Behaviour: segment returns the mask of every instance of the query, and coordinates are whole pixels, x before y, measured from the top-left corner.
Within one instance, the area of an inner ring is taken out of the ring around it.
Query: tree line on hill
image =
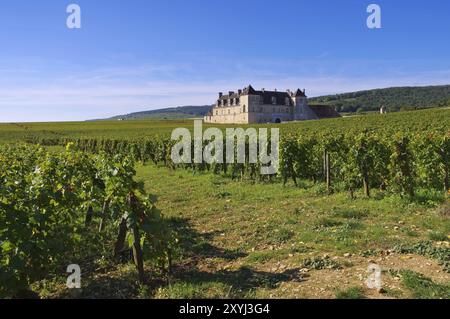
[[[378,89],[355,92],[310,98],[308,103],[315,104],[320,104],[333,105],[338,112],[346,112],[353,113],[357,112],[378,111],[382,105],[387,106],[387,110],[391,112],[396,111],[412,110],[436,107],[441,107],[450,106],[450,84],[443,86],[409,87],[398,87],[382,89]]]

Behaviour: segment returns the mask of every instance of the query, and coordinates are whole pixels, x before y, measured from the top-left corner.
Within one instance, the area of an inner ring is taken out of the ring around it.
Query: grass
[[[429,239],[433,241],[448,241],[449,239],[449,237],[445,234],[442,232],[431,231],[428,235]]]
[[[450,284],[441,284],[437,283],[430,279],[418,273],[408,270],[404,270],[400,272],[402,283],[411,293],[413,298],[420,299],[446,299],[450,298]]]
[[[361,211],[353,209],[337,209],[333,212],[333,216],[338,218],[353,219],[363,219],[368,216],[368,211],[366,210]]]
[[[221,299],[234,297],[233,296],[232,286],[227,284],[219,283],[202,283],[200,284],[184,282],[180,282],[157,290],[155,297],[157,299],[195,299],[210,298]]]
[[[307,259],[302,262],[302,267],[315,270],[330,269],[342,269],[342,265],[338,262],[334,260],[330,259],[329,255],[324,257],[319,257]]]
[[[411,245],[409,245],[405,242],[395,247],[394,246],[394,251],[405,254],[415,254],[424,256],[432,258],[436,260],[444,269],[446,271],[450,273],[450,247],[438,247],[433,244],[434,243],[429,241],[425,241]]]
[[[336,299],[365,299],[364,291],[362,288],[358,287],[351,287],[345,290],[341,290],[336,292]]]
[[[385,196],[366,199],[360,195],[353,201],[348,200],[347,194],[317,195],[314,187],[299,188],[291,184],[284,186],[280,183],[255,184],[247,181],[233,181],[227,177],[172,170],[151,165],[137,167],[138,176],[145,184],[148,191],[159,196],[158,206],[181,234],[182,255],[181,262],[187,266],[187,273],[175,275],[170,287],[162,287],[155,295],[159,297],[189,297],[210,298],[227,296],[238,297],[256,296],[263,297],[277,296],[282,297],[315,296],[309,291],[283,291],[283,286],[296,278],[290,271],[294,273],[303,267],[313,271],[339,271],[352,266],[350,261],[337,258],[347,253],[361,254],[369,250],[383,251],[401,244],[413,246],[418,242],[428,240],[430,232],[446,233],[450,221],[438,213],[436,207],[414,202],[399,201],[397,197]],[[414,237],[409,234],[408,229],[414,229]],[[361,297],[353,291],[349,296]]]

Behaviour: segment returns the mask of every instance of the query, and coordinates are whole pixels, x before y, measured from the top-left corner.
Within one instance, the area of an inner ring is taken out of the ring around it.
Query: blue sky
[[[83,120],[163,107],[183,105],[201,105],[213,103],[219,91],[236,90],[250,83],[256,88],[285,90],[301,87],[311,96],[388,86],[450,84],[450,2],[446,0],[317,0],[313,1],[299,0],[226,0],[108,0],[1,0],[0,8],[0,122],[25,121]],[[382,11],[382,29],[372,31],[366,27],[367,6],[372,3],[380,4]],[[82,11],[82,28],[77,31],[66,28],[66,7],[72,3],[78,4]]]

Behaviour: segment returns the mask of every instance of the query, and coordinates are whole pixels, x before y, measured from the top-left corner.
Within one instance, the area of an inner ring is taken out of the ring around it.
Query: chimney
[[[235,93],[233,91],[229,91],[229,96],[233,95]]]
[[[262,88],[262,92],[264,93],[265,92],[265,88]]]
[[[274,92],[277,92],[277,89],[275,87]]]
[[[240,88],[238,91],[239,96],[240,95],[242,94],[242,90]]]
[[[303,89],[303,90],[304,95],[306,90],[304,89]]]
[[[220,99],[223,95],[223,93],[221,92],[219,92],[219,97]]]

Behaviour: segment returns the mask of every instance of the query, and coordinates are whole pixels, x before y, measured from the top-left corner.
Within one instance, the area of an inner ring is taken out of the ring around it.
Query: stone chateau
[[[308,105],[307,98],[304,90],[297,89],[297,91],[293,92],[289,90],[285,92],[260,90],[259,92],[250,85],[242,90],[240,89],[236,92],[231,91],[226,95],[220,93],[217,101],[214,107],[204,118],[204,122],[208,123],[229,124],[271,123],[278,123],[290,121],[312,120],[321,118],[340,117],[333,107],[324,105]]]

